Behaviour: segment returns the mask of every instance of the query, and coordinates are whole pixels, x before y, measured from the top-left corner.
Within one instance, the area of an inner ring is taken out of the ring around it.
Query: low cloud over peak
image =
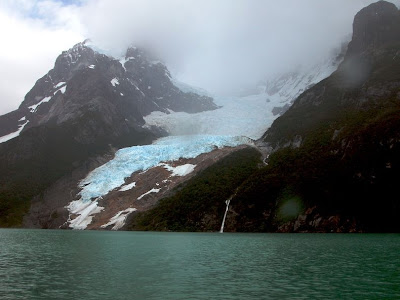
[[[338,47],[343,40],[351,34],[353,17],[363,7],[373,2],[368,0],[309,0],[303,1],[291,0],[275,1],[241,0],[114,0],[60,1],[51,0],[35,1],[25,0],[11,1],[5,0],[0,6],[1,28],[8,31],[5,41],[6,45],[0,52],[0,64],[10,72],[6,75],[2,75],[1,81],[10,80],[7,84],[0,85],[1,92],[0,115],[18,106],[23,96],[39,77],[52,67],[57,54],[88,37],[101,48],[105,48],[116,56],[122,55],[126,47],[130,44],[151,48],[168,66],[179,79],[218,93],[229,93],[230,89],[259,80],[277,73],[289,70],[295,65],[310,64],[318,58],[329,55],[332,48]],[[16,55],[15,49],[21,49],[25,45],[35,45],[27,47]],[[391,1],[398,5],[400,1]]]

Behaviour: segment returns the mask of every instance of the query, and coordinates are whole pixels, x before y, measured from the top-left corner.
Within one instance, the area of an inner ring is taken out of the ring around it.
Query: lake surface
[[[194,299],[400,299],[400,234],[244,234],[115,232],[0,229],[0,299]]]

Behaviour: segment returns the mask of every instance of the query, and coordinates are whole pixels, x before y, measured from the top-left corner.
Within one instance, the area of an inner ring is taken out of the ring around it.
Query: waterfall
[[[220,233],[223,233],[224,227],[224,225],[226,217],[229,207],[230,202],[232,198],[232,197],[230,198],[229,199],[225,201],[226,205],[226,208],[222,223],[220,230]]]

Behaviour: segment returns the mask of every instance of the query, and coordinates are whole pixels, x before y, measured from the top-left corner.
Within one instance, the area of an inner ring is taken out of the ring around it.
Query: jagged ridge
[[[24,212],[31,198],[38,194],[57,179],[83,164],[88,158],[115,152],[116,148],[148,143],[164,133],[154,128],[143,128],[144,123],[143,116],[155,110],[167,112],[171,110],[189,112],[189,113],[218,108],[209,97],[183,92],[172,84],[168,70],[162,63],[153,61],[144,50],[132,47],[128,49],[125,56],[121,61],[95,51],[83,41],[57,57],[54,68],[41,78],[27,94],[18,110],[0,117],[0,135],[5,137],[0,142],[0,169],[4,170],[0,176],[0,225],[20,224]],[[22,208],[15,203],[21,203]]]

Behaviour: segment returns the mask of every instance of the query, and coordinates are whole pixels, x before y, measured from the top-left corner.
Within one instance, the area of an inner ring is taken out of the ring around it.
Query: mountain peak
[[[396,42],[400,42],[400,15],[399,11],[395,5],[386,1],[379,1],[364,8],[356,14],[353,24],[353,37],[348,49],[348,55],[356,55],[370,49],[375,49],[385,44]]]

